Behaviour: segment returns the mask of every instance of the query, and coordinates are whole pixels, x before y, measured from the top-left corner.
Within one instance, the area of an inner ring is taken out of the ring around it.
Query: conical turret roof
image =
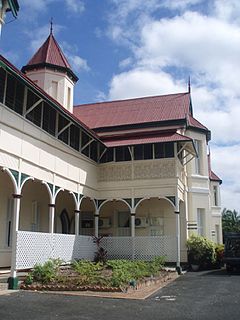
[[[26,66],[23,67],[22,70],[24,72],[36,69],[44,68],[44,67],[52,69],[56,69],[63,72],[67,72],[68,76],[74,80],[76,82],[78,79],[71,69],[71,67],[67,59],[61,49],[59,45],[51,32],[47,39],[46,40],[29,61]]]

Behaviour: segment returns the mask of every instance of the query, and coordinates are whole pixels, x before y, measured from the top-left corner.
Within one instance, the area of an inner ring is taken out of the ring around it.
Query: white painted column
[[[181,260],[180,251],[180,219],[179,202],[178,196],[176,193],[175,216],[176,214],[176,238],[177,244],[176,242],[177,248],[177,254],[176,269],[179,274],[181,273],[180,258]]]
[[[53,234],[54,232],[54,228],[55,212],[55,204],[51,203],[53,204],[49,204],[49,233]]]
[[[177,264],[176,262],[177,267],[180,267],[180,212],[178,211],[179,212],[175,212],[176,216],[176,225],[177,241]]]
[[[76,209],[75,210],[75,235],[78,236],[79,234],[79,220],[80,210]]]
[[[135,237],[135,217],[136,213],[135,215],[135,210],[131,210],[131,237]]]
[[[94,216],[94,228],[95,232],[94,233],[95,237],[98,237],[99,235],[99,210],[96,210],[96,212]]]
[[[19,229],[19,222],[20,206],[20,202],[22,195],[20,194],[13,194],[14,203],[13,210],[13,218],[12,237],[12,247],[11,266],[11,273],[10,277],[12,278],[16,278],[16,273],[17,269],[16,268],[16,264],[17,242],[17,233]],[[14,288],[8,287],[11,289],[16,289]]]

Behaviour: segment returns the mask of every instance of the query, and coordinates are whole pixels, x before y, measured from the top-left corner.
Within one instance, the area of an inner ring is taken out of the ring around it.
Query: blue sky
[[[223,179],[222,196],[223,207],[240,210],[240,140],[240,95],[239,90],[240,68],[239,60],[240,54],[240,0],[234,0],[146,0],[19,0],[20,8],[18,19],[11,23],[12,16],[8,15],[7,23],[3,29],[0,52],[20,69],[25,64],[49,34],[49,20],[53,16],[55,37],[63,49],[79,79],[75,92],[75,104],[99,101],[187,91],[187,78],[191,75],[194,115],[212,131],[211,151],[214,171]]]

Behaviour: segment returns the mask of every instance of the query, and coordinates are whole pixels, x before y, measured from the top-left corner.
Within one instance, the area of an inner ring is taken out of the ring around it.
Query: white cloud
[[[240,4],[239,0],[215,0],[213,6],[213,14],[218,18],[222,20],[225,20],[231,23],[239,23],[240,21]]]
[[[125,59],[120,61],[119,63],[119,67],[123,69],[124,68],[129,67],[131,64],[132,66],[133,60],[131,57],[129,57]]]
[[[57,0],[21,0],[20,6],[23,6],[23,9],[27,9],[33,11],[31,12],[40,11],[47,9],[48,5]]]
[[[88,65],[86,60],[77,55],[72,55],[71,53],[67,52],[66,53],[66,54],[68,58],[72,68],[75,72],[78,72],[83,70],[85,71],[89,71],[90,69]]]
[[[163,19],[159,21],[154,21],[144,26],[142,30],[141,45],[138,52],[138,58],[141,64],[148,65],[150,64],[159,67],[167,66],[184,67],[194,70],[194,73],[203,73],[212,81],[237,88],[237,80],[240,74],[240,66],[238,62],[240,54],[240,28],[214,18],[204,16],[194,12],[187,12],[182,16],[178,16],[172,19]]]
[[[223,179],[222,192],[222,202],[225,207],[238,210],[240,213],[240,205],[239,201],[240,195],[240,189],[239,185],[240,175],[240,171],[238,170],[240,161],[240,144],[236,144],[229,146],[212,146],[211,153],[213,170],[217,173],[221,174],[221,178]]]
[[[85,10],[85,6],[83,1],[79,0],[65,0],[67,8],[70,12],[77,13],[81,13]]]
[[[78,46],[76,45],[72,45],[65,41],[61,42],[61,47],[65,55],[66,55],[73,70],[73,71],[78,72],[83,70],[85,71],[89,71],[90,69],[90,68],[87,63],[87,60],[86,60],[79,56],[78,51]]]
[[[110,100],[132,98],[142,96],[156,95],[168,93],[173,93],[185,91],[187,86],[185,88],[183,83],[174,80],[169,74],[162,72],[155,72],[150,70],[140,69],[134,69],[127,72],[122,73],[114,76],[110,84],[109,97]]]
[[[43,25],[45,26],[37,27],[37,28],[25,31],[26,35],[28,36],[30,40],[29,47],[32,52],[34,54],[45,41],[50,33],[50,25]],[[54,35],[54,36],[58,34],[64,27],[60,25],[56,24],[55,23],[53,27]]]
[[[166,8],[174,10],[178,9],[183,10],[192,6],[200,3],[204,1],[202,0],[174,0],[176,1],[168,0],[164,0],[166,1],[162,1],[162,6],[166,7]]]

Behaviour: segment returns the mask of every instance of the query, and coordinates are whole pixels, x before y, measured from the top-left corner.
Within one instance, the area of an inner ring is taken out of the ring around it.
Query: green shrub
[[[82,275],[89,276],[89,277],[94,274],[95,274],[99,271],[103,269],[103,264],[100,262],[96,263],[86,260],[81,260],[77,261],[74,261],[72,265],[74,270],[80,274]]]
[[[43,284],[52,282],[56,279],[57,275],[57,273],[62,262],[60,259],[51,259],[42,264],[43,265],[37,264],[36,264],[31,272],[30,272],[26,278],[25,282],[26,284],[30,284],[34,282],[38,282],[43,283]]]
[[[188,256],[188,260],[190,264],[196,264],[202,266],[210,266],[215,263],[216,260],[215,245],[212,241],[205,238],[201,236],[195,235],[191,235],[189,239],[187,240]]]
[[[223,264],[224,247],[224,245],[222,244],[216,244],[215,248],[216,258],[216,265],[217,267],[221,267]]]
[[[156,257],[153,261],[149,262],[136,260],[138,261],[118,260],[109,260],[107,263],[107,267],[111,268],[112,270],[111,285],[117,287],[129,284],[130,282],[134,282],[145,277],[149,277],[153,275],[157,275],[162,268],[164,264],[164,257]]]
[[[79,261],[75,261],[72,265],[73,269],[79,274],[78,283],[79,284],[81,285],[86,284],[98,284],[99,282],[103,283],[103,279],[101,277],[99,273],[103,268],[103,263],[100,262],[96,263],[89,261],[85,260],[81,260]]]

